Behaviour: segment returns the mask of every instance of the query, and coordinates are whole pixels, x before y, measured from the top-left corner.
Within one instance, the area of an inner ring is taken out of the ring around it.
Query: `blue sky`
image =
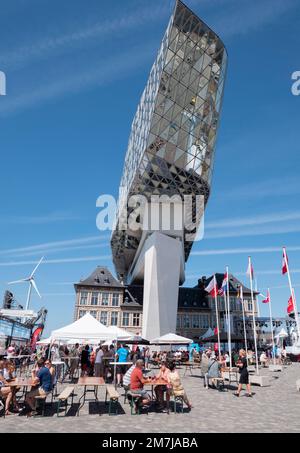
[[[132,119],[169,18],[173,2],[168,0],[117,0],[106,2],[97,0],[64,2],[56,0],[3,0],[1,4],[0,29],[0,69],[7,74],[7,96],[0,96],[0,139],[1,161],[0,196],[0,295],[7,287],[6,282],[27,276],[43,254],[47,260],[39,269],[36,280],[43,297],[42,303],[50,310],[46,332],[72,321],[74,306],[73,283],[88,275],[96,265],[108,265],[112,270],[108,232],[99,232],[96,227],[96,198],[103,193],[117,194]],[[260,291],[271,288],[275,315],[284,315],[289,294],[286,278],[281,276],[281,246],[287,245],[296,295],[300,287],[300,211],[299,202],[300,188],[299,173],[300,155],[299,126],[300,98],[291,94],[291,73],[300,69],[299,48],[300,5],[297,0],[186,0],[187,4],[217,32],[225,43],[229,54],[229,66],[215,164],[212,193],[206,213],[206,237],[195,245],[187,267],[186,285],[195,285],[199,276],[222,272],[227,264],[231,271],[246,282],[247,255],[251,253]],[[25,301],[27,287],[22,285],[11,287],[20,303]],[[31,306],[38,309],[42,302],[34,295]],[[262,314],[268,314],[262,306]]]

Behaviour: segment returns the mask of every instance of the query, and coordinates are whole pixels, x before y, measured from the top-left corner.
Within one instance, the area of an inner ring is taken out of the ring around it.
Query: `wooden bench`
[[[68,400],[71,396],[72,398],[71,406],[73,405],[74,391],[75,386],[68,386],[63,390],[57,398],[58,399],[57,410],[57,418],[59,415],[59,411],[62,403],[65,404],[65,416],[67,412],[68,403]]]
[[[116,415],[118,414],[118,403],[120,395],[119,394],[113,385],[107,385],[106,388],[105,404],[107,404],[107,398],[109,398],[109,415],[112,415],[113,413]],[[114,412],[112,410],[114,406],[115,410]]]
[[[45,408],[46,400],[48,395],[47,394],[45,395],[39,395],[35,396],[35,400],[37,401],[37,405],[38,405],[40,401],[42,404],[41,403],[42,411],[42,415],[43,417],[45,412]]]

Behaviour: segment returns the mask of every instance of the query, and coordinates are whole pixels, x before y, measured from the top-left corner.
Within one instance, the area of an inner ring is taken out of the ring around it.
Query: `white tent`
[[[38,340],[36,344],[39,345],[48,345],[52,343],[53,341],[52,337],[48,337],[50,338],[43,339],[39,341]]]
[[[214,332],[210,326],[206,333],[201,336],[200,339],[204,339],[214,336]]]
[[[150,344],[163,345],[180,345],[193,343],[194,342],[190,339],[176,335],[177,334],[168,333],[170,334],[167,334],[157,338],[150,341]]]
[[[95,319],[95,318],[88,313],[84,316],[73,323],[62,328],[54,331],[51,333],[51,337],[56,340],[62,340],[60,341],[76,339],[80,342],[85,341],[92,339],[97,341],[104,341],[112,338],[112,335],[108,328]]]
[[[126,331],[126,330],[118,328],[117,326],[110,326],[107,328],[110,333],[111,333],[111,337],[113,340],[117,340],[124,341],[132,339],[134,336],[135,335],[131,333]]]
[[[278,334],[277,334],[275,338],[286,338],[288,337],[288,333],[286,332],[284,328],[282,328]]]

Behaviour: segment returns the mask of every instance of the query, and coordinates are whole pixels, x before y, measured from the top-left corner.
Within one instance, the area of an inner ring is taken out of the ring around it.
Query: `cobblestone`
[[[150,433],[229,432],[300,432],[300,394],[296,388],[296,380],[300,378],[300,364],[292,364],[279,373],[272,373],[268,370],[263,370],[263,374],[269,374],[271,378],[271,386],[262,388],[257,386],[253,386],[253,399],[242,396],[238,399],[232,395],[235,388],[234,383],[229,391],[221,392],[211,389],[205,390],[199,370],[193,370],[193,375],[186,374],[182,379],[185,388],[194,406],[191,412],[173,414],[151,412],[134,417],[130,415],[130,404],[123,404],[124,398],[120,398],[119,416],[109,416],[107,408],[104,403],[105,389],[101,388],[99,392],[99,403],[87,402],[80,412],[80,417],[75,416],[75,410],[69,410],[66,417],[57,418],[55,411],[56,405],[47,404],[45,417],[29,418],[24,416],[14,415],[0,419],[0,432],[23,433],[67,432],[120,433],[133,432]],[[78,388],[77,395],[73,402],[77,403],[82,390]],[[181,370],[182,377],[184,372]]]

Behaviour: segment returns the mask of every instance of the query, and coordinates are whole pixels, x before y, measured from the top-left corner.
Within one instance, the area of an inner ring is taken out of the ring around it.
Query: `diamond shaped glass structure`
[[[176,5],[141,99],[132,126],[121,184],[123,193],[122,200],[127,200],[131,195],[142,194],[149,199],[153,195],[203,195],[206,203],[210,194],[216,138],[220,114],[227,63],[227,54],[224,45],[218,36],[199,18],[180,1],[176,0]],[[119,200],[115,229],[112,235],[111,244],[114,262],[118,275],[121,279],[126,278],[138,248],[142,232],[118,229],[123,217],[129,215],[124,210],[124,204]],[[189,255],[193,242],[185,242],[184,247],[186,261]]]

